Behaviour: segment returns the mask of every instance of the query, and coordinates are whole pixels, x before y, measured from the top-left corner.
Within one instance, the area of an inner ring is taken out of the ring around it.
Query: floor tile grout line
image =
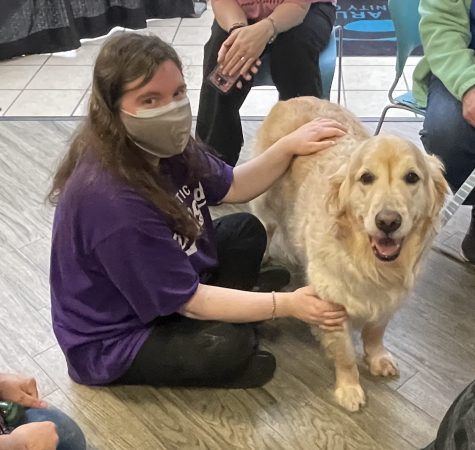
[[[37,70],[33,76],[24,87],[23,90],[24,91],[31,82],[36,76],[43,67],[44,67],[45,63],[49,58],[49,56],[40,66],[38,70]]]
[[[91,67],[91,68],[95,65],[93,64],[49,64],[43,67]]]
[[[38,73],[41,69],[43,66],[44,65],[39,65],[38,68],[27,83],[21,90],[14,100],[7,108],[3,113],[3,116],[5,116],[14,104],[24,91],[26,87]]]
[[[43,67],[51,57],[53,54],[54,53],[50,53],[49,55],[43,63]]]
[[[0,117],[4,117],[7,112],[13,104],[14,104],[21,94],[22,94],[23,90],[20,90],[18,94],[17,94],[13,100],[6,109],[5,111],[0,111],[2,114],[1,113]]]
[[[90,83],[87,88],[85,90],[79,101],[73,109],[72,114],[71,112],[70,116],[74,116],[74,115],[76,111],[79,107],[79,106],[87,94],[91,85]]]
[[[398,387],[394,390],[397,392],[401,389],[410,381],[418,374],[421,372],[418,370],[416,370],[415,373],[406,380]]]
[[[353,89],[349,88],[345,90],[347,91],[356,92],[386,92],[386,94],[389,90],[389,86],[387,89]],[[396,89],[395,92],[405,92],[405,89]]]
[[[54,344],[32,356],[33,360],[35,360],[36,363],[36,357],[40,356],[46,352],[59,345],[56,341]],[[38,311],[38,314],[42,319],[43,320],[47,322],[47,321]]]
[[[180,20],[177,27],[176,27],[174,35],[172,39],[172,43],[171,44],[173,48],[174,41],[177,35],[179,29],[180,29],[182,21],[182,18],[180,18]]]
[[[58,117],[64,117],[66,118],[71,116],[79,105],[88,90],[90,85],[88,85],[88,88],[84,89],[25,89],[21,91],[15,99],[13,103],[7,109],[2,117],[47,117],[51,115],[43,116],[39,115],[31,116],[31,113],[24,116],[20,115],[12,116],[6,116],[7,113],[16,101],[20,95],[24,93],[35,92],[55,92],[68,91],[66,92],[75,91],[82,92],[80,99],[77,104],[73,107],[73,113],[63,115]]]
[[[37,88],[31,88],[29,89],[24,89],[20,91],[24,91],[30,92],[39,91],[66,91],[64,90],[73,91],[82,91],[85,89],[83,88]],[[4,89],[0,89],[1,92]],[[14,89],[8,89],[11,90],[16,90]]]
[[[39,237],[35,239],[34,239],[31,241],[18,247],[12,247],[16,250],[20,252],[21,252],[21,250],[31,245],[36,243],[41,240],[45,238],[43,237]]]
[[[33,91],[81,91],[88,88],[83,87],[69,88],[59,88],[55,87],[57,88],[39,88],[23,89],[22,92],[24,91],[28,92]],[[87,86],[88,86],[91,84],[89,83]]]

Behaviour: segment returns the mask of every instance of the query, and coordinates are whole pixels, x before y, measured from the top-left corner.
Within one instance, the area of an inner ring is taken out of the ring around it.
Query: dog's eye
[[[417,183],[420,179],[420,177],[414,172],[408,172],[405,176],[404,178],[405,182],[409,184],[413,184]]]
[[[360,182],[364,185],[368,185],[373,183],[375,179],[375,176],[370,172],[365,172],[361,175],[360,180]]]

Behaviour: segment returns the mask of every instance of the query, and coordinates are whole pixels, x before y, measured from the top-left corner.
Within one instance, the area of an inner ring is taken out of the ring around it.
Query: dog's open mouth
[[[382,261],[387,262],[394,261],[399,256],[401,249],[403,239],[393,239],[389,237],[380,238],[374,237],[370,237],[371,245],[374,253],[377,258]]]

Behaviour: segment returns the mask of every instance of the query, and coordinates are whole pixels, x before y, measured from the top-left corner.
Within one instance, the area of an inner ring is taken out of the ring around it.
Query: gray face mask
[[[155,156],[161,158],[167,158],[182,153],[189,141],[190,137],[192,122],[192,115],[190,103],[187,96],[181,100],[172,102],[164,106],[152,109],[139,110],[135,115],[123,110],[122,111],[122,121],[126,129],[129,136],[138,147]]]

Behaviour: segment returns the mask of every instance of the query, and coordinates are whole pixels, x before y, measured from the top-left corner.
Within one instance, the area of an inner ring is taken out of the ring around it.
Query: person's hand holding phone
[[[250,81],[252,78],[258,71],[261,65],[261,60],[258,58],[253,64],[248,72],[243,74],[239,73],[246,81]],[[240,89],[244,86],[241,80],[237,80],[236,87]]]
[[[222,93],[226,94],[235,86],[240,89],[243,87],[243,83],[240,79],[242,75],[238,72],[231,76],[224,75],[219,65],[215,67],[208,77],[208,81],[217,89]],[[248,73],[244,74],[243,78],[247,81],[251,81],[252,76],[256,74],[261,63],[260,58],[254,62],[254,63]]]

